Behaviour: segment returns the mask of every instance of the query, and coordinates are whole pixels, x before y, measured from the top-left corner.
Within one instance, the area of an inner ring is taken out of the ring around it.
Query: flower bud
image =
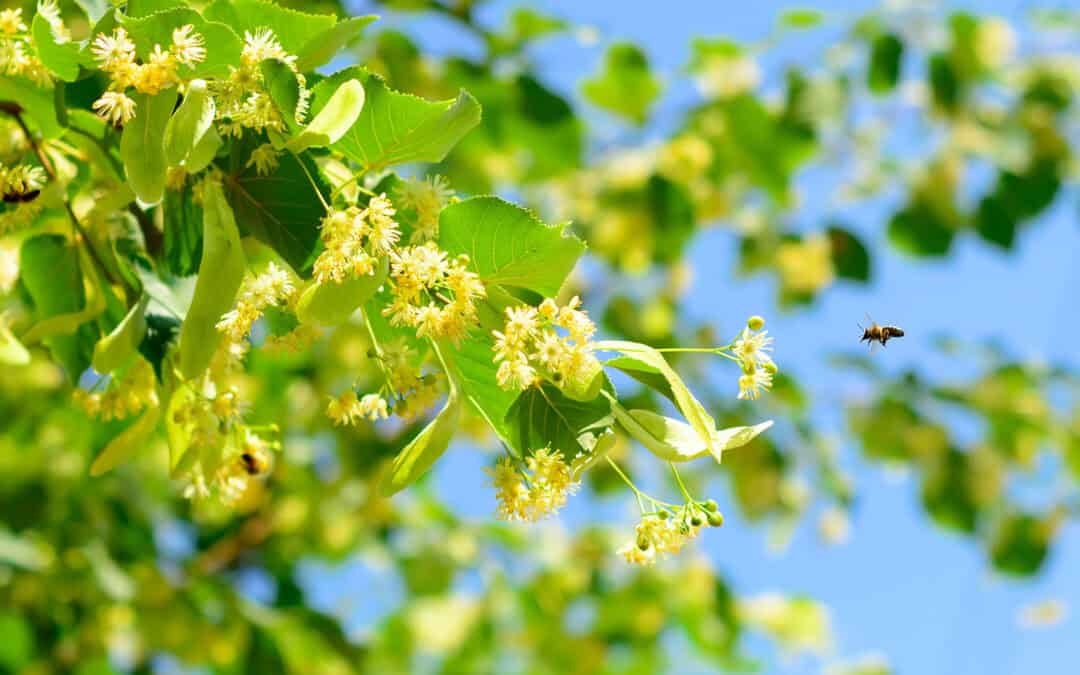
[[[764,364],[763,368],[770,374],[775,375],[778,371],[778,367],[773,361],[769,361]]]
[[[710,526],[715,527],[719,527],[723,525],[724,519],[723,515],[717,511],[718,512],[710,512],[708,515],[708,522]]]
[[[658,512],[657,517],[661,520],[667,520],[670,516],[670,514],[666,511],[662,511]]]
[[[715,500],[709,499],[704,503],[704,507],[706,511],[711,512],[715,512],[718,510],[718,506]]]
[[[689,521],[690,525],[696,528],[702,526],[703,522],[704,522],[699,515],[696,514],[691,517]]]
[[[756,315],[749,317],[747,322],[747,326],[750,330],[755,331],[761,330],[765,326],[765,321],[763,317]]]

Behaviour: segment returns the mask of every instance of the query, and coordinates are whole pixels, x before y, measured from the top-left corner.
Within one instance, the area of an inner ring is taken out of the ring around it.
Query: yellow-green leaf
[[[124,462],[138,450],[145,446],[146,442],[156,429],[161,415],[161,406],[152,406],[138,420],[118,435],[100,452],[90,468],[90,475],[99,476],[111,470]]]
[[[434,464],[446,450],[459,424],[461,413],[461,403],[455,386],[451,384],[449,395],[445,406],[440,412],[394,459],[390,475],[383,481],[381,489],[384,495],[391,495],[401,490],[414,482]]]
[[[285,149],[295,154],[311,147],[324,147],[335,143],[351,128],[358,118],[363,107],[365,96],[363,85],[356,79],[350,79],[339,86],[326,104],[306,127],[286,144]]]
[[[191,379],[201,374],[208,366],[221,337],[216,325],[224,314],[230,310],[245,273],[245,260],[233,211],[226,200],[220,182],[207,180],[204,189],[204,238],[203,253],[192,301],[181,328],[180,343],[180,370],[185,378]]]
[[[145,314],[149,299],[149,295],[143,295],[111,333],[101,338],[95,346],[92,361],[93,368],[99,373],[108,373],[123,365],[128,358],[135,353],[138,346],[146,332],[146,323]]]
[[[24,365],[30,362],[30,355],[28,351],[11,332],[3,317],[0,317],[0,364],[9,365]]]
[[[165,156],[169,166],[178,166],[182,165],[212,126],[215,113],[215,103],[208,91],[206,81],[199,79],[190,81],[182,102],[165,126],[164,143]]]
[[[146,204],[156,204],[163,196],[168,165],[165,154],[163,141],[167,124],[171,117],[176,99],[176,91],[171,89],[153,96],[137,93],[133,95],[136,106],[135,117],[125,125],[120,144],[120,155],[123,162],[127,181],[138,198]]]
[[[297,319],[305,323],[315,323],[329,326],[344,323],[356,310],[370,299],[384,282],[388,272],[388,261],[384,256],[373,274],[336,283],[332,281],[320,283],[314,283],[303,292],[296,306]]]

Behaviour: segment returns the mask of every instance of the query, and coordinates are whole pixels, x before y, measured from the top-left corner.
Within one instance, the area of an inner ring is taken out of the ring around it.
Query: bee
[[[896,326],[890,325],[879,325],[868,316],[866,317],[870,322],[870,326],[866,328],[858,326],[864,330],[860,342],[866,341],[873,347],[875,342],[884,347],[889,339],[903,337],[905,334],[904,330]]]
[[[269,469],[269,459],[265,452],[243,452],[239,457],[239,461],[245,472],[252,476],[257,476],[265,474]]]

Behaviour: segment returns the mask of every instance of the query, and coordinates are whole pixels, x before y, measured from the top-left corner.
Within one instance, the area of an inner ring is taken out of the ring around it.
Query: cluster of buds
[[[688,503],[673,514],[665,510],[643,516],[635,529],[635,538],[617,551],[631,564],[652,565],[659,555],[678,554],[689,541],[696,537],[700,528],[706,525],[717,527],[723,525],[723,518],[713,500],[702,503]]]

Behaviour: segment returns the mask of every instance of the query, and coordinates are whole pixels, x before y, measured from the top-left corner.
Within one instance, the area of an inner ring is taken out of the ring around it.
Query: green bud
[[[662,520],[667,520],[670,516],[670,514],[666,511],[659,511],[657,515],[658,518]]]
[[[747,325],[750,330],[756,331],[760,330],[765,326],[765,320],[762,316],[755,315],[748,318]]]
[[[715,500],[710,499],[705,502],[704,505],[705,510],[709,512],[715,512],[718,510],[718,506]]]
[[[719,527],[723,525],[724,519],[723,515],[718,512],[710,512],[708,515],[708,521],[710,526],[715,527]]]
[[[636,544],[638,548],[642,551],[646,551],[650,548],[651,544],[647,538],[643,537],[638,537]]]
[[[763,368],[770,374],[774,375],[778,372],[778,368],[774,362],[769,361],[764,364]]]
[[[690,519],[690,525],[694,527],[700,527],[704,522],[699,516],[695,514]]]

